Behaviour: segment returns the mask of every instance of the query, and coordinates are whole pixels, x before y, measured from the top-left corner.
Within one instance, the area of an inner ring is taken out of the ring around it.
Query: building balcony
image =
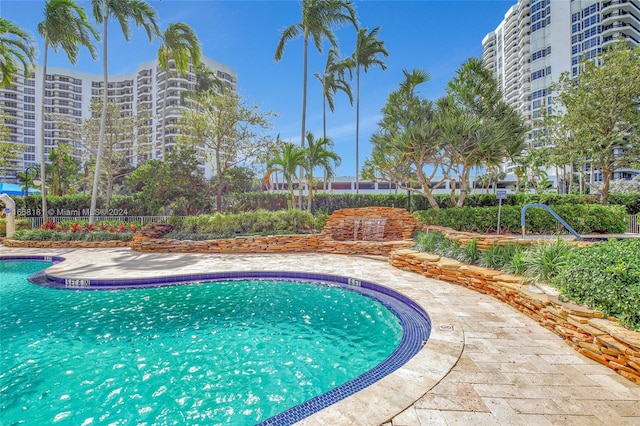
[[[633,10],[640,10],[640,2],[632,0],[612,0],[614,1],[603,2],[601,13],[605,15],[611,12],[618,10],[629,12]]]
[[[530,12],[530,0],[525,0],[521,2],[520,1],[519,8],[518,12],[520,18],[522,15]]]
[[[617,23],[631,24],[631,23],[640,21],[632,13],[622,12],[614,12],[606,15],[603,14],[603,18],[601,22],[602,27],[604,28],[612,24],[614,25]]]
[[[636,43],[640,43],[640,29],[630,25],[618,23],[610,27],[605,31],[603,31],[602,35],[603,45],[611,42],[615,42],[617,38],[621,37],[633,39]]]

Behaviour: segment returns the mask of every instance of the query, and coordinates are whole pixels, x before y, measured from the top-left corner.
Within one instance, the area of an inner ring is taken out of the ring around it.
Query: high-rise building
[[[520,0],[506,12],[504,19],[496,29],[483,38],[483,63],[494,72],[504,94],[505,100],[523,115],[529,125],[542,116],[544,108],[550,108],[552,97],[549,85],[558,81],[562,72],[569,72],[574,76],[579,73],[578,62],[583,57],[592,58],[620,37],[624,37],[630,45],[640,44],[640,0]],[[544,146],[545,140],[539,136],[542,130],[534,126],[527,136],[527,143],[533,148]],[[507,163],[504,170],[508,173],[513,173],[515,167],[514,163]],[[628,178],[632,176],[617,175],[616,177]]]
[[[85,148],[80,130],[80,123],[91,116],[91,103],[93,99],[101,100],[103,92],[103,76],[99,74],[90,74],[64,68],[48,67],[43,97],[42,78],[43,68],[38,66],[33,75],[25,78],[21,73],[12,87],[0,89],[0,109],[6,114],[5,125],[10,129],[9,142],[18,147],[19,155],[8,168],[0,171],[0,181],[15,182],[17,173],[34,166],[38,162],[41,138],[44,137],[46,160],[51,149],[62,143],[67,144],[73,148],[74,155],[79,156]],[[195,71],[192,67],[184,78],[159,68],[158,60],[141,63],[135,72],[108,76],[108,98],[120,107],[122,117],[131,116],[142,111],[149,116],[138,128],[136,140],[122,140],[121,149],[130,151],[132,144],[145,145],[135,151],[145,154],[128,156],[132,165],[145,158],[162,158],[164,148],[168,153],[175,144],[176,129],[170,125],[176,123],[181,113],[179,107],[183,93],[194,90],[196,78]],[[237,74],[235,70],[204,57],[202,61],[229,90],[236,90]],[[41,106],[44,102],[45,108],[44,123],[44,136],[41,131]],[[166,101],[165,135],[163,139],[162,118]],[[203,172],[208,176],[211,168],[206,163]]]

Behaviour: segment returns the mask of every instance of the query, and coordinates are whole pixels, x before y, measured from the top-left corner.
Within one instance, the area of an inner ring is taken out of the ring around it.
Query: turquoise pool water
[[[402,327],[397,317],[377,301],[341,288],[275,280],[246,280],[118,291],[63,291],[36,286],[25,280],[29,274],[47,267],[48,263],[24,261],[0,261],[0,337],[2,346],[0,381],[0,423],[10,425],[22,421],[26,424],[128,424],[132,422],[152,424],[254,424],[329,390],[371,369],[392,353],[402,339]]]

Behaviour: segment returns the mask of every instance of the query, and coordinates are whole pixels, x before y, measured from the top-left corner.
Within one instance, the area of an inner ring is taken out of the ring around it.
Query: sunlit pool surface
[[[390,356],[407,337],[400,318],[379,301],[337,285],[275,279],[237,279],[185,285],[140,288],[121,291],[64,291],[33,285],[27,281],[27,276],[50,265],[44,262],[12,260],[0,262],[0,335],[2,351],[2,368],[0,374],[0,424],[126,424],[132,421],[149,424],[288,424],[309,414],[308,410],[298,408],[318,399],[321,407],[331,404],[322,398],[382,368],[381,374],[388,374]]]

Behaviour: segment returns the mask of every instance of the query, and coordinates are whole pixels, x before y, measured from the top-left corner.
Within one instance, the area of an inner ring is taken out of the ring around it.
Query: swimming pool
[[[38,339],[35,348],[45,354],[61,353],[60,365],[65,365],[57,376],[35,369],[30,381],[43,375],[57,377],[57,387],[45,394],[31,392],[41,400],[55,401],[56,413],[53,419],[68,420],[78,412],[73,402],[91,407],[91,401],[107,401],[107,407],[92,407],[94,422],[111,422],[123,416],[141,421],[159,413],[166,422],[224,422],[226,418],[234,424],[289,424],[358,391],[397,368],[417,352],[428,335],[428,317],[406,300],[399,299],[389,290],[374,284],[345,278],[308,274],[267,274],[248,286],[238,279],[245,274],[198,275],[200,285],[151,288],[120,292],[61,292],[29,285],[21,300],[30,324],[43,320],[57,332],[47,340]],[[283,358],[275,347],[276,339],[262,334],[263,325],[276,324],[281,334],[292,336],[293,348]],[[71,392],[56,394],[58,390],[82,375],[85,368],[92,372],[107,371],[104,381],[85,379],[72,388],[86,391],[78,396]],[[319,375],[327,378],[328,389],[319,383],[317,373],[322,370],[313,362],[333,356],[327,348],[337,348],[338,362],[334,362]],[[120,287],[127,285],[152,286],[143,280],[119,281],[92,281],[89,288]],[[216,391],[214,383],[234,382],[243,390],[226,397],[211,396]],[[117,343],[137,349],[126,358],[130,363],[113,361],[110,357]],[[239,345],[237,353],[224,355],[223,349],[233,341],[250,335],[249,343]],[[266,351],[261,356],[286,367],[278,369],[250,358],[259,349]],[[300,325],[305,332],[321,324],[324,336],[301,334],[300,329],[289,329],[289,325]],[[169,277],[160,284],[172,284],[187,281],[187,277]],[[173,419],[159,407],[178,406]],[[291,367],[287,355],[302,360],[302,367]],[[206,358],[207,364],[199,367],[190,361],[200,356]],[[223,378],[218,370],[210,369],[211,363],[232,374]],[[266,395],[259,393],[272,382],[276,390]],[[75,424],[93,418],[86,413],[71,423]],[[203,354],[193,350],[208,344],[210,352]],[[313,390],[291,398],[290,394],[300,389]],[[381,351],[373,361],[361,356]],[[72,358],[72,350],[55,350],[67,346],[81,354]],[[59,316],[62,306],[72,306],[71,311]],[[131,393],[137,382],[144,384],[144,389]],[[329,301],[328,306],[319,311],[319,300]],[[178,365],[166,364],[164,359],[179,359]],[[59,287],[70,284],[53,281],[46,284]],[[213,417],[217,410],[230,417]],[[227,358],[232,362],[224,369],[221,363]],[[275,290],[275,298],[266,294],[267,289]],[[292,384],[284,384],[287,375],[293,378]],[[247,363],[249,372],[236,368]],[[227,344],[214,344],[225,336]],[[232,312],[238,322],[227,319]],[[291,307],[295,305],[296,316],[292,316]],[[282,296],[293,293],[293,300]],[[84,318],[86,312],[98,313]],[[314,374],[305,377],[306,369]],[[382,304],[393,310],[393,316]],[[282,278],[298,280],[284,282]],[[27,386],[32,391],[37,384]]]

